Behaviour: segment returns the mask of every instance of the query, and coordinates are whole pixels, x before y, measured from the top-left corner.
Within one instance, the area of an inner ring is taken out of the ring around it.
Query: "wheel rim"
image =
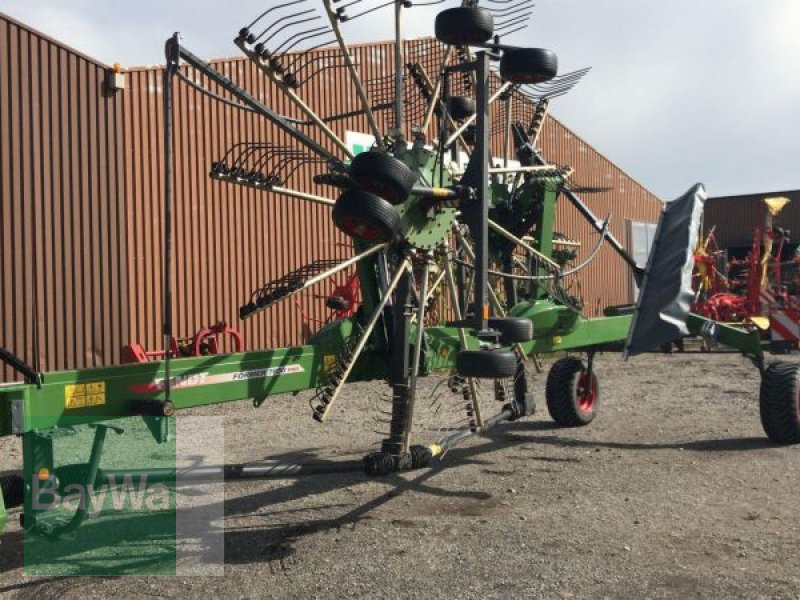
[[[342,220],[339,227],[349,235],[370,241],[379,241],[382,237],[379,230],[368,223],[355,217],[349,217]]]
[[[591,412],[595,406],[597,394],[597,385],[594,377],[593,376],[589,382],[589,373],[584,373],[579,376],[577,387],[577,402],[579,410],[584,413]]]
[[[390,201],[394,201],[398,195],[394,189],[383,181],[374,177],[362,176],[359,182],[367,189],[376,195]]]

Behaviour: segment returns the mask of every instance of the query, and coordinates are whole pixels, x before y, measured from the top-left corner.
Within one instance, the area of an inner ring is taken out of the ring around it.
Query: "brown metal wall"
[[[122,204],[122,150],[117,133],[122,123],[120,98],[103,96],[105,67],[0,14],[0,235],[0,311],[0,343],[30,362],[49,370],[117,363],[121,346],[128,335],[125,213]],[[2,373],[3,380],[12,377],[6,368]]]
[[[3,48],[0,66],[0,104],[3,218],[3,317],[0,329],[3,344],[30,359],[33,319],[20,309],[33,305],[32,293],[37,288],[43,368],[48,370],[118,362],[121,344],[136,340],[151,348],[160,347],[162,246],[163,160],[162,72],[154,68],[127,71],[126,89],[109,98],[101,94],[105,68],[6,18],[0,18]],[[326,207],[211,180],[207,175],[211,161],[218,160],[233,143],[255,140],[295,145],[264,120],[208,98],[182,82],[176,81],[175,122],[175,332],[186,336],[206,324],[225,319],[243,331],[248,348],[296,345],[305,339],[304,325],[326,317],[322,299],[331,283],[239,323],[238,308],[259,285],[318,258],[348,257],[350,242],[333,227]],[[614,214],[613,232],[625,240],[625,218],[656,221],[661,202],[554,119],[549,119],[541,135],[546,155],[552,161],[573,166],[580,185],[610,185],[616,190],[586,198],[598,215]],[[581,278],[588,306],[615,304],[630,300],[630,279],[621,262],[607,248]],[[302,93],[324,116],[359,108],[345,70],[334,68],[309,82]],[[301,117],[280,93],[245,59],[215,61],[213,65],[280,113]],[[391,99],[391,43],[355,46],[353,52],[372,91],[374,104]],[[588,253],[595,239],[572,208],[561,201],[556,226],[567,235],[584,241]],[[407,52],[433,76],[437,72],[442,48],[432,40],[409,41]],[[331,197],[334,192],[311,182],[318,165],[300,167],[287,186]],[[334,131],[369,131],[363,116],[335,122]],[[378,115],[382,131],[391,125],[391,111]],[[494,136],[494,154],[502,154],[502,134]],[[410,85],[406,102],[419,102],[419,97]]]
[[[792,231],[795,240],[800,232],[800,190],[769,193],[709,198],[705,204],[704,219],[704,228],[707,233],[714,227],[714,234],[719,248],[727,248],[737,246],[749,246],[752,242],[755,228],[764,225],[766,212],[763,200],[768,197],[783,196],[789,197],[792,201],[773,219],[775,225]]]

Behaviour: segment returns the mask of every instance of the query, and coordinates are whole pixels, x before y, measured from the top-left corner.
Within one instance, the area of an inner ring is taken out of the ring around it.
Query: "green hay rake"
[[[55,521],[33,505],[34,481],[61,488],[71,483],[96,484],[114,479],[101,463],[107,432],[123,417],[142,417],[156,443],[169,439],[169,418],[182,409],[246,399],[260,405],[271,395],[314,389],[311,417],[322,423],[344,404],[347,382],[385,379],[392,391],[389,430],[379,449],[356,464],[323,467],[221,466],[213,471],[227,480],[357,468],[373,476],[425,467],[463,439],[535,412],[526,358],[541,353],[570,352],[554,364],[548,376],[546,404],[553,419],[562,426],[588,425],[598,411],[599,391],[593,364],[597,352],[627,348],[632,354],[689,331],[741,350],[763,371],[762,414],[768,434],[777,442],[799,442],[796,368],[785,365],[765,369],[758,334],[718,324],[676,308],[665,326],[661,309],[686,293],[684,275],[702,195],[695,189],[679,212],[680,250],[658,240],[648,266],[637,265],[608,228],[569,187],[569,169],[549,163],[535,145],[551,99],[567,92],[588,70],[558,76],[555,54],[547,50],[503,45],[498,34],[515,32],[527,16],[528,0],[511,5],[494,0],[486,9],[468,0],[437,15],[436,36],[445,45],[440,72],[432,79],[418,66],[407,67],[400,20],[411,2],[364,2],[359,14],[325,0],[318,16],[308,0],[275,5],[238,34],[235,43],[303,114],[303,126],[270,108],[182,46],[177,34],[167,41],[164,81],[166,156],[164,348],[172,341],[171,244],[173,85],[176,77],[199,87],[178,68],[185,65],[235,98],[235,106],[258,113],[297,143],[288,148],[264,142],[239,144],[210,168],[211,178],[330,206],[334,224],[354,240],[355,256],[335,265],[321,260],[263,285],[239,311],[244,319],[351,268],[357,268],[362,300],[355,315],[326,324],[304,346],[178,359],[138,364],[40,374],[6,350],[0,356],[26,380],[0,388],[0,434],[22,437],[25,473],[1,478],[0,530],[12,507],[23,506],[26,530],[58,537],[74,531],[88,516],[83,506],[68,520]],[[396,38],[391,102],[374,102],[343,40],[342,25],[383,7],[395,9]],[[618,309],[603,317],[587,318],[566,285],[596,254],[601,244],[610,244],[643,285],[638,306]],[[303,83],[323,68],[346,69],[375,141],[373,148],[354,156],[323,118],[303,99]],[[412,441],[419,379],[437,371],[450,371],[448,386],[460,403],[464,424],[432,440]],[[490,135],[495,107],[513,94],[536,106],[531,122],[508,121],[505,129],[520,166],[494,167],[490,160]],[[570,201],[598,233],[596,250],[579,266],[553,230],[557,199]],[[81,465],[61,465],[53,441],[87,426],[96,428],[91,453]],[[317,167],[316,181],[334,190],[335,200],[288,187],[291,171],[301,163]],[[327,67],[289,51],[300,44],[339,47],[339,59]],[[415,114],[405,103],[406,69],[426,104]],[[450,313],[444,324],[430,325],[426,312],[443,293]],[[387,133],[379,130],[375,111],[393,110],[393,125]],[[465,169],[456,169],[450,158],[460,147],[470,151]],[[489,415],[484,401],[487,390],[500,409]],[[407,120],[414,118],[412,140],[404,136]],[[431,122],[436,124],[436,139],[425,138]],[[161,471],[143,468],[136,472],[158,477]]]

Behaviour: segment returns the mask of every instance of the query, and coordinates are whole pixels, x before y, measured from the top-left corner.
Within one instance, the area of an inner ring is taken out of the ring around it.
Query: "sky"
[[[730,195],[800,189],[800,0],[538,0],[527,30],[503,39],[506,43],[549,48],[558,54],[561,73],[588,66],[593,68],[574,90],[551,104],[552,113],[591,145],[665,201],[678,196],[696,182],[704,182],[710,196]],[[215,58],[239,55],[232,41],[240,27],[280,0],[238,0],[234,3],[204,0],[0,0],[1,11],[103,62],[134,66],[163,63],[163,41],[174,31],[182,32],[184,45],[202,57]],[[382,41],[392,36],[391,12],[382,11],[344,26],[348,42]],[[456,4],[451,0],[442,5],[413,8],[405,30],[406,37],[432,36],[434,15],[441,9]]]

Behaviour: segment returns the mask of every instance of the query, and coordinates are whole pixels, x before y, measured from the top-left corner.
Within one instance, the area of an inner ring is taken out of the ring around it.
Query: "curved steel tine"
[[[563,90],[568,90],[573,88],[577,84],[577,80],[573,81],[565,82],[561,82],[551,85],[546,85],[542,84],[535,86],[531,86],[540,94],[545,94],[553,92],[557,92]]]
[[[295,162],[302,161],[305,155],[287,155],[285,156],[276,156],[276,161],[272,165],[273,171],[278,172],[283,170],[290,164]]]
[[[578,80],[569,80],[571,81],[553,82],[555,83],[544,82],[540,84],[531,85],[529,87],[541,93],[545,93],[552,90],[557,89],[561,89],[565,87],[573,87]]]
[[[529,11],[534,6],[530,1],[524,0],[516,5],[510,6],[504,9],[488,9],[496,18],[506,18],[522,12]]]
[[[239,142],[235,144],[234,144],[230,147],[228,149],[219,162],[223,162],[240,146],[248,145],[251,142]]]
[[[499,29],[503,29],[517,24],[525,21],[529,19],[533,13],[532,11],[528,11],[519,15],[507,17],[507,18],[496,21],[494,30],[495,32]]]
[[[520,0],[519,4],[510,6],[507,8],[497,9],[493,9],[497,12],[500,13],[508,11],[517,8],[515,7],[535,8],[536,4],[531,0]]]
[[[271,54],[278,55],[285,51],[284,46],[293,40],[297,37],[308,33],[321,31],[327,27],[325,26],[321,26],[301,31],[292,35],[288,35],[280,44],[275,47]],[[277,35],[285,32],[286,29],[292,26],[314,21],[319,20],[321,16],[317,16],[295,22],[296,23],[289,24],[280,30],[275,32],[269,39],[265,40],[264,45],[270,41]]]
[[[351,6],[361,3],[364,0],[352,0],[352,1],[346,4],[339,6],[337,10],[343,10]],[[338,3],[339,0],[333,0],[334,4]]]
[[[314,13],[314,9],[312,8],[301,12],[288,14],[277,19],[270,24],[255,38],[254,43],[258,41],[274,28],[286,20],[302,16],[310,13]],[[262,42],[264,44],[268,43],[272,38],[281,31],[277,31],[271,36]],[[289,27],[293,24],[289,24],[285,27]]]
[[[542,99],[545,99],[550,100],[564,95],[569,92],[572,88],[563,90],[555,92],[549,93],[548,93],[542,96]]]
[[[269,161],[274,155],[265,151],[263,155],[253,166],[253,170],[262,170],[267,165]]]
[[[545,82],[538,84],[527,86],[529,90],[533,90],[537,95],[548,94],[556,92],[567,91],[572,88],[589,72],[590,68],[586,68],[572,72]]]
[[[319,75],[327,70],[347,67],[344,63],[336,63],[334,64],[324,65],[308,74],[305,74],[303,80],[302,84],[312,80]],[[302,68],[307,68],[304,64]]]
[[[246,147],[243,151],[238,154],[236,158],[232,163],[232,168],[240,167],[244,166],[249,155],[259,149],[260,145],[257,143],[247,143]]]
[[[316,38],[331,32],[330,27],[326,26],[321,27],[308,30],[299,33],[294,37],[287,38],[280,46],[275,49],[275,54],[284,53],[288,52],[304,41]],[[289,42],[293,42],[288,47],[285,45]]]
[[[254,164],[254,171],[256,168],[261,169],[268,167],[271,169],[274,169],[274,162],[276,159],[280,160],[280,152],[286,152],[288,149],[288,147],[282,147],[274,148],[272,153],[266,153],[258,162]]]
[[[263,145],[259,145],[251,148],[247,154],[242,156],[240,167],[247,167],[251,171],[257,171],[274,156],[274,149]]]
[[[585,68],[559,75],[549,81],[561,81],[566,80],[579,79],[589,72],[592,68],[590,67]]]
[[[276,10],[289,6],[303,3],[308,0],[291,0],[291,1],[272,7],[268,9],[263,12],[252,21],[246,28],[248,29],[255,25],[259,21],[267,15]]]
[[[500,24],[494,28],[494,33],[502,35],[510,35],[510,34],[525,28],[529,25],[527,22],[529,17],[531,13],[529,13],[522,17],[511,22],[505,23]],[[517,26],[520,25],[522,26],[510,32],[506,32],[509,29]]]
[[[293,176],[296,171],[301,167],[308,164],[324,164],[325,161],[320,160],[315,158],[310,157],[308,158],[295,161],[294,165],[284,176],[284,181],[289,181]]]
[[[540,93],[546,92],[553,88],[559,88],[565,86],[574,86],[579,82],[585,73],[579,75],[570,77],[556,78],[537,84],[532,84],[526,87],[531,88]]]
[[[307,66],[305,65],[322,58],[337,58],[337,55],[319,57],[310,59],[306,64],[302,64],[299,68],[294,66],[298,60],[302,60],[307,58],[309,53],[320,48],[322,48],[336,42],[335,35],[334,38],[320,42],[306,49],[301,53],[298,54],[287,66],[287,70],[290,70],[294,72],[298,72]]]
[[[307,49],[302,53],[295,57],[293,61],[287,66],[292,67],[296,64],[297,60],[303,58],[307,60],[295,68],[294,67],[294,72],[299,73],[313,64],[317,62],[321,62],[327,60],[335,60],[339,58],[337,55],[320,54],[316,56],[309,57],[308,54],[311,49]]]
[[[353,21],[359,18],[371,13],[382,9],[391,6],[395,5],[396,0],[389,0],[389,1],[374,7],[361,12],[355,15],[349,17],[343,14],[341,20],[342,22]]]

